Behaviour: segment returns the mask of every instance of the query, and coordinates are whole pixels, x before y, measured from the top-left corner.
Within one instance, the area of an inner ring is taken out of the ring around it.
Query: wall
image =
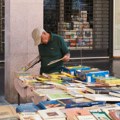
[[[28,63],[31,60],[38,55],[38,48],[34,46],[34,43],[32,39],[31,34],[32,29],[36,27],[37,26],[43,26],[43,0],[5,0],[5,98],[10,102],[16,102],[17,100],[17,93],[14,87],[14,85],[15,73],[20,71],[22,67]],[[29,71],[30,72],[36,74],[40,73],[39,72],[39,65],[36,65],[34,68]]]
[[[120,0],[114,0],[114,32],[113,45],[113,56],[116,57],[120,57],[120,5],[119,7],[120,3]]]

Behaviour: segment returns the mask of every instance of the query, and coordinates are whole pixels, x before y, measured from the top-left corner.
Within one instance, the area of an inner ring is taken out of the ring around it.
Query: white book
[[[108,94],[84,94],[84,97],[95,101],[120,101],[120,98],[118,97],[112,96]]]
[[[66,120],[66,117],[64,113],[58,109],[56,108],[52,108],[50,109],[42,110],[38,110],[38,112],[43,119],[46,120]]]
[[[33,90],[33,92],[40,96],[43,96],[51,94],[57,94],[55,93],[61,94],[66,92],[64,91],[59,89],[53,88],[51,89],[37,89]]]
[[[77,115],[78,120],[96,120],[94,116],[92,115],[87,115],[83,116],[79,115],[78,117]]]
[[[18,114],[20,118],[20,120],[42,120],[42,119],[39,114],[38,114],[34,112],[22,112]]]
[[[116,91],[118,90],[114,91],[110,91],[109,94],[113,96],[120,97],[120,91]]]
[[[68,90],[67,92],[71,95],[75,97],[83,97],[83,93],[82,95],[79,90]]]

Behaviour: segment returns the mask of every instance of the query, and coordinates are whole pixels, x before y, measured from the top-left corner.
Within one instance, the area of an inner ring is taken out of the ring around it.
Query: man
[[[69,61],[70,57],[70,54],[68,49],[62,37],[58,35],[53,33],[49,33],[47,32],[43,29],[39,28],[35,28],[32,32],[32,37],[34,41],[34,44],[38,46],[39,54],[41,62],[40,74],[45,73],[61,72],[60,71],[61,67],[63,66],[63,62],[65,62]],[[49,61],[50,62],[54,60],[58,60],[56,59],[61,59],[60,61],[53,64],[49,65]]]

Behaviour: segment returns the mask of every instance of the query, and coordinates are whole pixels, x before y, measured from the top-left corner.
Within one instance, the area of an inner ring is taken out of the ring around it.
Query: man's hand
[[[63,61],[66,62],[68,62],[70,59],[70,54],[69,53],[67,54],[63,57]]]

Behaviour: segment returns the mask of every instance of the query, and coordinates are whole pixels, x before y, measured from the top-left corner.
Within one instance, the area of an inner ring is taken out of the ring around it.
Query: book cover
[[[113,90],[115,91],[110,91],[109,94],[117,97],[120,97],[120,90]]]
[[[67,92],[74,97],[83,97],[83,94],[79,91],[81,90],[75,89],[69,89]]]
[[[53,100],[49,101],[42,101],[37,105],[41,107],[39,108],[46,109],[53,108],[57,108],[61,109],[65,108],[65,105],[60,102],[56,100]]]
[[[114,120],[120,120],[120,109],[118,110],[110,110],[109,113],[110,117]]]
[[[66,107],[67,108],[80,107],[80,108],[93,106],[98,105],[105,105],[107,103],[103,101],[95,101],[97,102],[94,101],[92,102],[83,102],[72,104],[67,104]]]
[[[58,101],[65,105],[71,104],[75,104],[77,102],[75,102],[71,99],[59,99]]]
[[[67,118],[67,120],[79,120],[77,118],[78,112],[80,108],[68,108],[63,110],[62,110],[65,114]]]
[[[79,109],[78,114],[77,116],[78,120],[96,120],[94,116],[88,111],[90,110],[84,109]]]
[[[88,86],[86,87],[86,91],[87,91],[94,94],[108,94],[111,90],[115,89],[119,89],[118,88],[107,86],[101,87],[103,86]]]
[[[42,120],[42,119],[39,114],[38,114],[34,112],[22,112],[18,114],[18,115],[20,119],[21,120]]]
[[[66,115],[68,120],[96,120],[93,115],[88,111],[90,110],[78,108],[69,108],[64,110],[63,110]]]
[[[119,97],[111,96],[108,94],[84,94],[84,97],[95,101],[109,101],[113,102],[120,101],[120,98]]]
[[[89,82],[94,82],[92,83],[96,82],[96,77],[109,77],[109,71],[107,70],[105,71],[99,71],[86,73],[86,81]]]
[[[22,104],[16,107],[16,112],[35,112],[41,109],[36,105],[33,103],[28,103],[26,104]]]
[[[113,120],[104,112],[91,112],[94,117],[98,120]]]
[[[45,96],[49,94],[61,94],[65,93],[65,91],[55,88],[51,88],[53,89],[37,89],[33,90],[34,93],[40,96]]]
[[[65,93],[60,93],[62,94],[58,93],[53,93],[55,94],[47,94],[47,96],[49,100],[53,100],[64,99],[72,98],[74,97],[69,94]]]
[[[101,110],[104,112],[108,115],[111,116],[109,115],[110,111],[117,111],[118,110],[119,112],[120,108],[119,106],[115,106],[115,104],[111,106],[102,107]]]
[[[44,120],[66,120],[66,117],[64,113],[58,109],[56,108],[50,108],[52,109],[40,110],[38,112],[40,115]]]

